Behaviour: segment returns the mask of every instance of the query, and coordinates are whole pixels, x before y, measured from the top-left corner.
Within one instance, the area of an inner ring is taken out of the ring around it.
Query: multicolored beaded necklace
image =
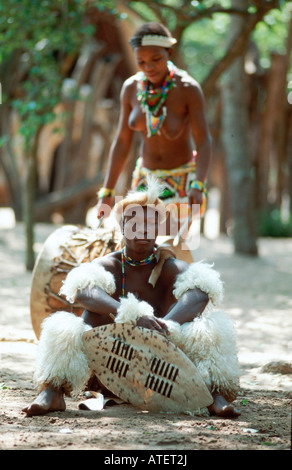
[[[172,87],[175,86],[175,76],[178,70],[176,66],[171,61],[167,61],[168,71],[169,71],[161,87],[154,88],[150,81],[145,76],[144,72],[139,72],[138,76],[139,79],[137,89],[137,98],[141,103],[142,110],[146,115],[147,137],[151,137],[160,132],[162,125],[167,114],[167,107],[162,105],[165,103],[168,94]],[[158,116],[161,106],[162,108],[162,113]]]
[[[127,249],[123,248],[121,253],[122,269],[122,296],[124,299],[125,295],[125,261],[132,266],[141,266],[146,265],[150,263],[155,259],[156,249],[154,248],[152,253],[146,258],[142,260],[138,261],[134,260],[126,254],[126,250]]]

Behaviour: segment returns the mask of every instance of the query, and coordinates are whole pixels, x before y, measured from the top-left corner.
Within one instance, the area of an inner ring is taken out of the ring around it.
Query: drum
[[[32,276],[32,282],[30,300],[30,310],[32,326],[37,338],[39,338],[41,329],[41,324],[45,318],[51,314],[61,310],[71,312],[79,316],[83,313],[83,308],[76,303],[71,305],[63,296],[59,295],[59,291],[63,281],[70,270],[84,262],[89,262],[96,258],[117,250],[119,246],[121,236],[119,231],[115,229],[106,229],[102,227],[95,230],[79,226],[68,225],[55,230],[46,240],[37,258]]]

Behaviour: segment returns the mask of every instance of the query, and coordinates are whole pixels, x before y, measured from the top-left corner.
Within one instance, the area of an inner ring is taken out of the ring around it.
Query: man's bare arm
[[[196,317],[202,313],[206,306],[209,300],[208,295],[204,292],[197,288],[186,291],[180,298],[170,309],[164,318],[164,320],[172,320],[177,322],[180,324],[193,321]]]
[[[92,288],[86,288],[79,291],[77,295],[77,300],[80,305],[85,309],[93,313],[103,315],[109,315],[110,313],[115,316],[120,303],[114,299],[102,289],[98,287]]]

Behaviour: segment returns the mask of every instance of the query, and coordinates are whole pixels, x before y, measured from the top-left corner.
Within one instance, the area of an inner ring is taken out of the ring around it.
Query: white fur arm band
[[[143,316],[146,315],[150,316],[154,316],[154,312],[151,305],[144,301],[139,301],[133,294],[129,293],[127,298],[122,298],[120,301],[120,306],[117,311],[117,314],[115,318],[115,323],[127,323],[131,324],[136,325],[138,319]]]
[[[68,302],[73,303],[75,301],[78,291],[87,288],[101,287],[107,294],[112,295],[116,289],[115,280],[113,274],[108,271],[94,260],[89,263],[83,263],[69,272],[60,290],[60,294],[65,296]]]
[[[177,275],[176,281],[175,281],[173,293],[176,299],[179,299],[186,291],[197,288],[208,294],[210,300],[214,306],[218,306],[223,301],[223,283],[220,278],[220,274],[212,268],[212,266],[202,261],[201,262],[191,263],[185,271]]]

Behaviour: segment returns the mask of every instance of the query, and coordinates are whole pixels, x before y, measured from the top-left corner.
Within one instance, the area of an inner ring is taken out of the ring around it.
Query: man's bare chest
[[[149,277],[152,271],[143,272],[143,269],[135,268],[132,270],[125,269],[125,276],[120,278],[117,286],[120,294],[122,294],[122,288],[124,288],[124,294],[126,297],[128,293],[133,293],[139,300],[147,302],[153,307],[154,315],[160,317],[166,314],[169,302],[169,289],[160,282],[158,281],[154,288],[149,282]]]

